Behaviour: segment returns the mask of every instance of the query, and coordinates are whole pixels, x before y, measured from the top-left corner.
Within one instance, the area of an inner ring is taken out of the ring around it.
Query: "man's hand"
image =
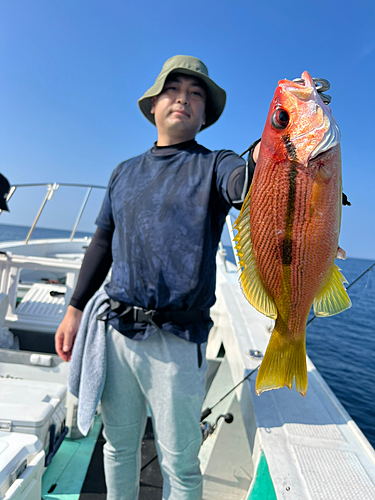
[[[71,358],[73,346],[79,327],[82,316],[82,311],[73,307],[69,305],[66,313],[55,335],[55,348],[58,355],[66,362],[70,360]]]

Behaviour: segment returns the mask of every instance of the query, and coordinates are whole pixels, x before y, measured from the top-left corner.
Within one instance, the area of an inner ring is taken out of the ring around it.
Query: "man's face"
[[[199,79],[185,75],[176,73],[169,76],[164,85],[162,92],[157,96],[152,98],[152,105],[151,112],[155,117],[155,123],[160,137],[161,134],[178,139],[180,142],[193,139],[205,122],[205,117],[206,93]]]

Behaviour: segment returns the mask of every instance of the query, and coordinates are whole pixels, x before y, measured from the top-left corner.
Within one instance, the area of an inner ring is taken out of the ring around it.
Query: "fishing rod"
[[[213,409],[221,402],[230,394],[240,385],[244,382],[258,369],[260,365],[259,365],[253,370],[245,377],[231,389],[219,400],[211,407],[206,409],[202,411],[201,416],[201,423],[211,414]],[[349,290],[352,286],[366,275],[370,271],[375,267],[375,261],[371,266],[353,281],[345,290]],[[315,316],[307,323],[306,327],[317,317]]]
[[[219,415],[216,420],[215,425],[205,421],[208,416],[212,414],[212,410],[218,405],[229,395],[238,387],[248,379],[254,372],[258,370],[260,364],[254,369],[239,382],[223,396],[212,406],[206,408],[201,412],[200,423],[202,434],[202,444],[216,429],[219,421],[222,417],[228,425],[233,422],[234,419],[232,414],[228,413],[224,415]],[[346,289],[347,290],[365,276],[369,272],[375,267],[375,261],[371,266],[353,281]],[[143,466],[142,465],[141,472],[154,461],[155,461],[158,455],[155,455],[154,457]],[[306,326],[312,323],[312,322],[316,317],[315,315],[311,320],[307,322]]]
[[[202,434],[202,443],[215,431],[219,422],[222,417],[225,422],[229,424],[233,422],[234,418],[231,413],[223,414],[219,415],[216,420],[215,425],[205,421],[205,419],[211,414],[213,409],[231,393],[240,385],[247,379],[258,369],[260,365],[258,365],[255,369],[251,371],[248,375],[237,384],[229,391],[218,401],[210,408],[207,408],[201,412],[200,423],[201,430]],[[141,472],[147,467],[154,461],[155,461],[158,456],[157,453],[154,457],[141,467]]]
[[[245,377],[231,389],[219,400],[211,407],[206,409],[202,411],[200,419],[201,424],[210,414],[211,414],[213,409],[221,402],[239,386],[244,382],[259,368],[260,364],[254,369]]]
[[[245,377],[231,389],[219,400],[215,404],[209,408],[208,407],[201,412],[200,423],[201,430],[202,434],[202,443],[215,431],[221,418],[223,418],[225,422],[229,424],[233,422],[234,418],[231,413],[223,414],[219,415],[216,420],[215,424],[211,424],[210,422],[206,422],[205,419],[211,414],[213,409],[221,402],[239,386],[244,382],[259,368],[260,364],[254,369]],[[157,453],[154,457],[141,467],[141,472],[153,462],[155,461],[158,456]]]

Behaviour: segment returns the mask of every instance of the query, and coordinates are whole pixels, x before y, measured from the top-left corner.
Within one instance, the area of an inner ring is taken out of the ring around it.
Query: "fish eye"
[[[289,115],[285,110],[281,109],[275,111],[271,117],[271,123],[274,128],[280,129],[284,129],[288,126],[289,120]]]

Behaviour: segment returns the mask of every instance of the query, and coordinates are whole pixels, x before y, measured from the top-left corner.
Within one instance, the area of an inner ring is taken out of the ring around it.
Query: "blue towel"
[[[104,388],[106,369],[106,325],[104,321],[97,320],[96,317],[108,308],[108,296],[102,288],[95,294],[87,304],[84,310],[81,322],[74,345],[69,373],[68,388],[71,393],[78,398],[78,406],[77,419],[78,427],[81,433],[86,436],[89,430]]]

